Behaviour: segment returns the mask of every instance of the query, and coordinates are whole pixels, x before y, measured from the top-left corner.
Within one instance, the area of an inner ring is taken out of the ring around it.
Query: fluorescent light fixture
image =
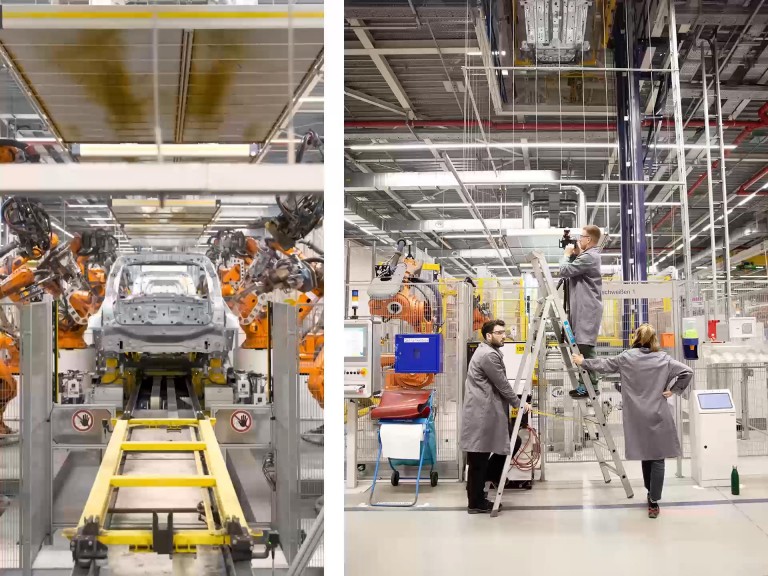
[[[157,145],[153,144],[74,144],[71,149],[74,155],[84,157],[117,157],[121,158],[132,157],[157,157],[161,152],[163,156],[204,158],[208,157],[241,158],[246,158],[254,156],[258,153],[258,145],[254,144],[162,144],[159,151]]]
[[[467,55],[470,56],[482,56],[482,52],[478,51],[474,51],[472,52],[467,52]]]
[[[408,204],[409,208],[418,210],[419,209],[446,208],[471,208],[471,205],[466,203],[417,203],[415,204]],[[490,202],[488,203],[476,202],[475,206],[479,208],[494,207],[502,207],[506,206],[513,207],[521,207],[522,203],[513,202],[509,203],[499,202]]]
[[[657,144],[649,144],[648,148],[665,149],[675,149],[678,147],[677,144],[669,143],[661,143]],[[686,150],[703,150],[707,148],[707,145],[701,144],[684,144],[683,147]],[[733,150],[737,148],[737,145],[724,145],[723,148],[727,150]],[[709,145],[709,149],[714,150],[719,150],[721,146],[717,145]]]
[[[261,209],[268,208],[276,205],[258,204],[225,204],[224,203],[220,204],[220,209],[233,208],[239,209],[256,208]]]
[[[55,222],[51,222],[51,225],[72,239],[74,236]]]
[[[348,149],[355,151],[394,151],[417,150],[455,150],[492,148],[497,149],[559,149],[564,148],[587,149],[618,149],[618,143],[584,142],[525,143],[517,142],[489,142],[455,143],[434,143],[428,144],[424,143],[376,144],[354,145],[347,146]]]
[[[110,207],[105,204],[72,204],[66,203],[66,207],[70,209],[106,209]]]
[[[382,240],[386,241],[386,240],[377,236],[372,232],[364,228],[359,224],[345,217],[344,221],[354,226],[363,232],[376,238]]]
[[[617,207],[621,205],[621,202],[586,202],[586,206],[604,206]],[[680,202],[646,202],[644,206],[680,206]]]
[[[298,101],[302,103],[323,103],[324,101],[324,97],[322,96],[304,96],[306,97],[301,97]]]
[[[447,239],[460,239],[464,238],[469,239],[487,239],[487,235],[483,234],[457,234],[453,235],[443,235],[442,238]]]
[[[51,137],[27,137],[17,136],[15,139],[18,141],[33,144],[58,144],[58,142],[55,138]]]
[[[108,216],[98,217],[84,217],[83,220],[88,221],[98,221],[113,220],[113,219],[112,215],[106,215]]]
[[[216,222],[225,221],[251,221],[261,217],[257,215],[253,216],[225,216],[216,218]]]

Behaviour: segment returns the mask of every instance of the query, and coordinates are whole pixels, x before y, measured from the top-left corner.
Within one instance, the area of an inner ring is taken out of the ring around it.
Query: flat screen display
[[[699,394],[698,399],[701,410],[729,409],[733,408],[729,393],[706,393],[704,394]]]
[[[355,361],[364,360],[367,356],[368,326],[345,326],[345,361]]]

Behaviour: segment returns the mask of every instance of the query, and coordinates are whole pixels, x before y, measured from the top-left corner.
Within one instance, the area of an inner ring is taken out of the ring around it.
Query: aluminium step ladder
[[[540,290],[536,310],[525,346],[525,351],[518,369],[513,389],[518,390],[522,381],[522,404],[531,393],[533,377],[536,361],[546,342],[546,323],[548,319],[557,339],[568,379],[575,390],[579,384],[577,376],[581,376],[588,393],[588,397],[576,400],[581,404],[583,414],[588,414],[587,403],[591,399],[595,416],[589,415],[583,417],[584,422],[594,427],[593,444],[596,456],[606,483],[611,482],[611,472],[620,478],[628,498],[632,498],[634,494],[628,479],[611,433],[608,427],[603,407],[597,400],[597,396],[588,372],[583,367],[575,366],[571,355],[579,353],[573,332],[562,304],[558,298],[557,290],[544,256],[537,251],[527,256]],[[510,442],[510,453],[506,458],[501,478],[498,486],[491,517],[498,515],[506,480],[512,461],[515,442],[522,422],[523,410],[518,410]],[[612,464],[607,462],[603,450],[609,452]]]

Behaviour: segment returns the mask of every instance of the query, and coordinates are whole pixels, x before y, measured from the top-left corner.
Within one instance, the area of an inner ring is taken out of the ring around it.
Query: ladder
[[[588,400],[592,401],[595,416],[589,415],[583,417],[584,422],[593,427],[595,434],[591,434],[596,456],[606,484],[611,481],[611,472],[619,477],[628,498],[632,498],[634,494],[628,479],[611,433],[608,427],[602,404],[597,401],[597,396],[588,372],[582,367],[575,365],[571,355],[579,353],[574,334],[566,315],[562,302],[558,299],[557,290],[544,256],[538,252],[533,252],[527,258],[531,265],[540,290],[535,314],[529,331],[524,354],[519,366],[513,388],[518,391],[522,387],[522,403],[531,393],[536,360],[541,352],[546,346],[546,325],[547,319],[557,339],[567,376],[574,390],[579,386],[578,377],[580,375],[588,392],[588,397],[576,400],[581,404],[582,414],[588,414]],[[499,511],[507,475],[511,466],[516,439],[522,422],[523,410],[518,410],[510,442],[510,452],[506,458],[501,478],[499,482],[491,516],[496,517]],[[607,462],[604,451],[610,454],[611,463]]]

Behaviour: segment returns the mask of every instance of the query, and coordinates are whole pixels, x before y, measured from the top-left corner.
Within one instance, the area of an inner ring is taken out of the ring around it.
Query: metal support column
[[[273,379],[274,401],[273,405],[277,496],[273,516],[273,524],[277,526],[282,549],[288,562],[292,562],[300,547],[301,515],[300,499],[299,454],[300,431],[299,426],[298,327],[297,308],[283,304],[276,303],[271,306],[272,313],[271,326],[274,345],[273,352]]]
[[[677,156],[678,179],[685,180],[687,174],[685,153],[684,149],[685,137],[683,129],[681,100],[680,73],[678,54],[677,27],[674,1],[667,2],[669,19],[668,24],[669,34],[670,64],[672,80],[672,92],[674,111],[676,152]],[[682,185],[678,187],[680,195],[680,205],[682,232],[682,240],[684,252],[685,294],[686,314],[690,313],[692,297],[691,286],[692,274],[690,236],[690,223],[689,219],[687,185]]]
[[[472,328],[473,320],[473,290],[469,284],[462,282],[457,287],[457,311],[456,364],[454,373],[458,379],[456,400],[457,412],[456,418],[457,426],[456,442],[458,473],[458,477],[460,481],[464,479],[465,463],[465,454],[459,445],[459,432],[462,428],[462,408],[464,396],[464,385],[468,368],[467,353],[467,343],[474,338],[474,332]]]
[[[23,575],[31,575],[34,561],[42,545],[50,541],[52,518],[52,493],[51,478],[52,470],[51,433],[49,417],[52,410],[53,340],[53,315],[51,301],[24,305],[21,314],[21,378],[20,382],[21,420],[20,448],[21,452],[21,487],[20,492],[21,514],[21,567]]]
[[[617,123],[619,146],[619,167],[621,180],[639,182],[645,180],[643,169],[641,142],[641,126],[639,96],[639,80],[634,72],[616,72]],[[647,281],[647,249],[645,231],[645,188],[639,184],[620,184],[620,193],[622,277],[624,282]],[[613,28],[616,68],[631,68],[635,65],[632,50],[635,45],[631,23],[633,19],[633,3],[626,2],[616,10],[616,21]],[[647,302],[625,301],[624,314],[625,340],[638,324],[648,321]]]
[[[732,297],[729,217],[728,199],[726,173],[726,158],[723,128],[722,100],[720,94],[720,68],[716,38],[711,38],[709,41],[712,54],[715,82],[717,110],[717,121],[719,144],[721,185],[724,228],[724,265],[726,276],[725,293],[725,308],[726,320],[733,314],[731,305]]]
[[[706,46],[702,42],[701,47],[702,102],[702,107],[704,119],[705,148],[706,156],[707,180],[709,215],[709,226],[711,249],[712,285],[712,294],[713,316],[717,319],[719,307],[718,305],[717,250],[715,231],[715,219],[710,145],[711,143],[709,121],[709,106],[707,86],[706,61]]]

